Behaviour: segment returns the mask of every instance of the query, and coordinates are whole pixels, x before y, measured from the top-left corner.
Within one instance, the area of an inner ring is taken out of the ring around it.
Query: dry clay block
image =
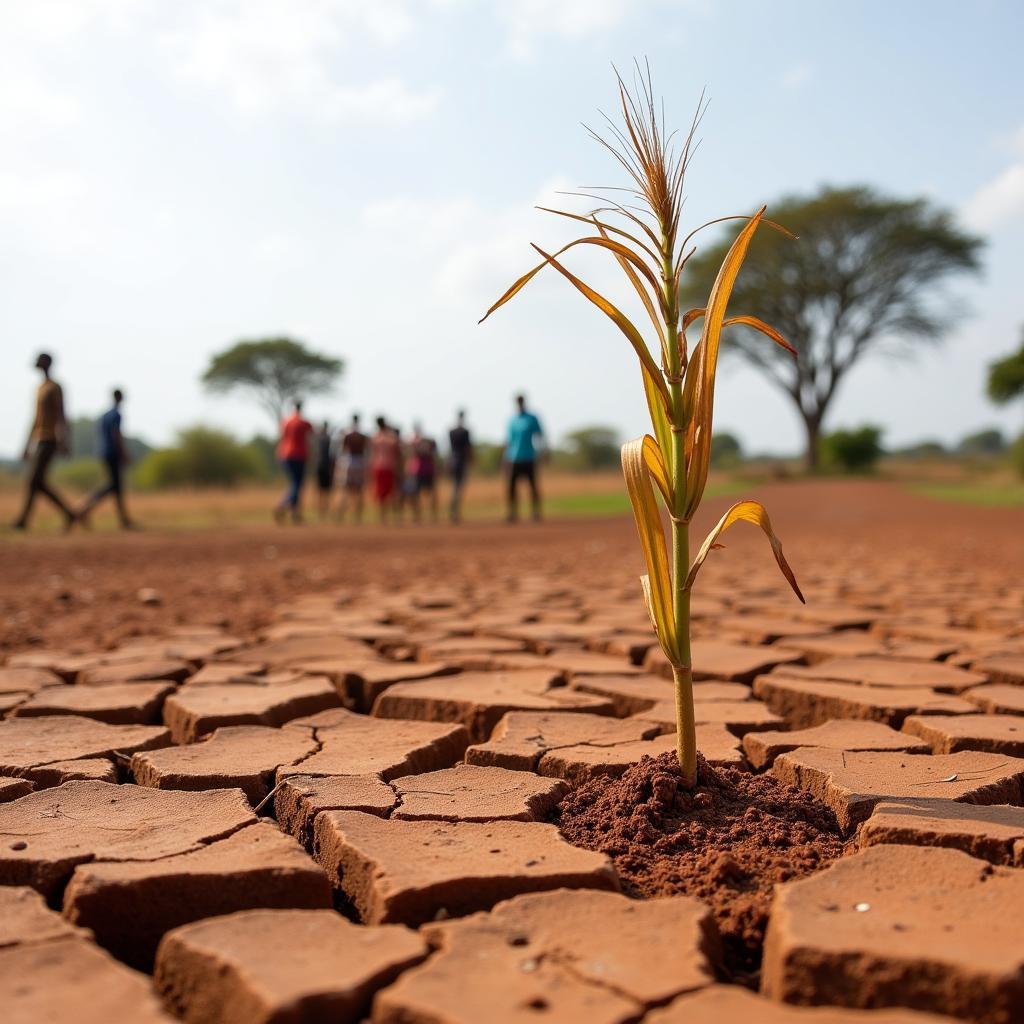
[[[22,776],[41,766],[64,761],[113,757],[115,751],[125,754],[167,746],[171,741],[167,729],[155,726],[115,726],[76,716],[45,716],[40,718],[10,719],[0,722],[0,774]]]
[[[985,674],[967,670],[943,662],[931,661],[919,661],[882,657],[829,658],[808,668],[788,666],[777,669],[775,674],[806,678],[829,679],[838,681],[882,687],[922,687],[950,693],[958,693],[988,681]]]
[[[743,747],[749,761],[755,769],[770,767],[778,755],[802,747],[821,747],[849,751],[896,751],[926,753],[930,748],[928,744],[906,733],[899,732],[877,722],[854,720],[833,720],[818,726],[787,732],[770,731],[749,733],[744,736]],[[955,721],[955,716],[947,716],[947,720]]]
[[[785,718],[792,728],[807,728],[835,719],[856,719],[877,721],[897,729],[908,715],[941,714],[961,714],[974,712],[978,709],[963,698],[937,692],[927,688],[879,687],[825,680],[797,679],[774,674],[758,677],[754,683],[754,692],[771,710]]]
[[[470,673],[425,680],[420,682],[394,684],[377,699],[373,713],[376,717],[455,723],[464,725],[474,742],[485,742],[504,713],[516,710],[558,710],[613,714],[612,701],[553,684],[551,673],[520,670],[520,672]]]
[[[14,713],[16,717],[59,715],[77,715],[112,724],[158,724],[161,719],[161,710],[166,697],[176,689],[170,682],[139,682],[96,686],[70,685],[46,688],[40,691],[19,705]]]
[[[320,675],[278,684],[258,676],[259,682],[218,685],[184,686],[164,703],[164,721],[170,730],[175,743],[189,743],[222,726],[239,725],[279,726],[293,719],[340,706],[341,700],[329,679]]]
[[[326,810],[353,810],[388,817],[399,800],[392,786],[376,775],[357,775],[321,776],[293,775],[283,780],[276,790],[274,798],[275,815],[281,829],[294,836],[306,848],[312,848],[314,836],[314,823],[317,816]]]
[[[49,897],[67,880],[76,865],[92,861],[156,860],[193,849],[225,837],[256,820],[240,790],[219,790],[202,793],[167,792],[134,786],[119,786],[101,782],[79,781],[29,795],[0,806],[0,885],[29,885]]]
[[[252,908],[318,908],[331,906],[331,888],[322,870],[291,837],[283,834],[274,824],[261,822],[242,829],[232,836],[190,852],[145,863],[100,863],[77,867],[64,894],[64,914],[69,921],[92,930],[98,942],[123,961],[146,971],[151,968],[158,942],[166,931],[190,921]]]
[[[654,1011],[644,1018],[644,1024],[737,1024],[744,1021],[753,1024],[952,1024],[953,1018],[915,1011],[898,1009],[869,1011],[831,1007],[804,1007],[772,1002],[736,985],[714,985],[679,997],[666,1008]]]
[[[275,773],[281,766],[294,766],[318,750],[318,743],[308,734],[298,729],[277,729],[261,726],[235,726],[218,729],[201,742],[132,755],[131,769],[137,784],[162,789],[193,790],[240,788],[254,805],[263,799],[273,786]]]
[[[320,745],[320,750],[295,767],[278,769],[278,780],[293,775],[377,775],[386,780],[447,767],[461,760],[469,742],[469,734],[458,724],[383,720],[358,714],[342,709],[334,709],[289,723],[285,728],[310,731]]]
[[[1024,935],[1016,908],[1024,907],[1024,872],[993,866],[956,850],[892,846],[877,846],[838,861],[819,874],[776,887],[765,947],[761,989],[773,999],[802,1004],[824,1003],[862,1007],[901,1006],[953,1015],[983,1024],[1008,1024],[1024,1019]]]
[[[967,714],[952,716],[912,716],[903,723],[903,732],[923,738],[936,754],[952,753],[962,750],[978,750],[1024,757],[1024,717],[1013,715],[985,714]]]
[[[173,1024],[173,1018],[164,1013],[152,991],[148,978],[121,964],[93,943],[77,936],[50,941],[21,944],[0,950],[0,1014],[6,1024],[72,1024],[110,1024],[113,1020],[135,1024]]]
[[[639,1019],[644,1009],[712,982],[719,943],[710,910],[698,900],[683,896],[634,902],[616,893],[561,890],[521,896],[500,904],[490,913],[425,926],[422,933],[439,952],[423,965],[405,973],[394,985],[379,994],[374,1005],[373,1024],[401,1024],[432,1021],[448,1024],[500,1024],[542,1019],[568,1024],[618,1024]]]
[[[339,1024],[357,1024],[367,1016],[373,994],[426,957],[429,950],[424,940],[411,930],[395,925],[372,927],[353,924],[332,910],[251,910],[186,925],[167,934],[158,949],[154,982],[166,1005],[187,1022],[217,1021],[221,1024],[297,1024],[330,1021]]]
[[[862,847],[886,843],[931,847],[951,847],[993,863],[1024,867],[1024,808],[1002,805],[978,805],[941,799],[907,799],[877,804],[872,815],[860,828],[857,839]]]
[[[776,647],[740,644],[697,638],[693,642],[691,648],[693,678],[697,680],[718,679],[749,683],[759,674],[768,671],[777,665],[798,662],[801,654]],[[668,678],[672,675],[670,663],[659,647],[649,651],[644,661],[644,667],[650,671]]]
[[[491,907],[499,901],[521,893],[561,887],[618,889],[618,879],[607,857],[568,845],[554,825],[505,821],[486,823],[387,820],[361,812],[327,811],[315,818],[315,855],[332,880],[337,881],[366,924],[401,923],[416,925],[435,919],[441,910],[454,917]]]
[[[932,797],[979,804],[1021,804],[1024,793],[1024,760],[981,752],[962,752],[950,755],[918,755],[883,752],[847,752],[818,748],[799,748],[776,758],[772,773],[786,784],[808,791],[832,809],[842,829],[848,833],[870,815],[875,805],[883,799]]]
[[[87,939],[88,933],[69,924],[58,914],[48,908],[40,894],[29,887],[11,886],[0,886],[0,949],[18,945],[48,941],[61,938],[78,936]]]

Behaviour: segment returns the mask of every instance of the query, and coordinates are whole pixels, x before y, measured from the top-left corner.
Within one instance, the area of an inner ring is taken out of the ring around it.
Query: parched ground
[[[1019,509],[972,509],[913,496],[879,482],[823,481],[758,488],[809,602],[803,608],[789,594],[758,531],[737,526],[703,568],[693,604],[698,741],[711,763],[772,775],[826,803],[846,840],[846,855],[828,867],[775,888],[757,994],[722,982],[716,915],[694,897],[629,901],[611,857],[568,844],[552,821],[570,786],[616,775],[674,746],[671,686],[638,597],[641,559],[629,519],[383,529],[319,526],[0,540],[0,1000],[19,1019],[249,1021],[475,1022],[480,1021],[861,1021],[857,1006],[887,1024],[956,1018],[997,1023],[1024,1020],[1024,937],[1008,907],[1024,905],[1024,523]],[[709,500],[694,530],[697,541],[731,502]],[[809,1017],[803,1003],[852,1008]]]

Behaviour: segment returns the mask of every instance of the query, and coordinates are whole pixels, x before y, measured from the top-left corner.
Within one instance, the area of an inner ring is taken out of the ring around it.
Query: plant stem
[[[673,602],[676,634],[682,665],[673,666],[673,677],[675,692],[677,738],[677,753],[685,785],[691,789],[697,781],[695,718],[693,695],[692,663],[690,645],[690,592],[684,586],[689,569],[689,529],[687,523],[672,519],[673,559]]]

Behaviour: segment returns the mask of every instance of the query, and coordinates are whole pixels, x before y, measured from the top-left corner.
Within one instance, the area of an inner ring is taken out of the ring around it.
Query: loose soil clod
[[[625,894],[641,899],[682,893],[700,898],[712,906],[723,943],[726,979],[753,987],[757,980],[774,883],[804,876],[824,867],[845,852],[836,816],[815,798],[784,785],[772,777],[730,768],[713,768],[700,758],[698,786],[685,791],[674,752],[656,758],[646,757],[613,782],[603,778],[579,785],[561,804],[559,822],[566,837],[575,845],[605,853],[613,859]]]

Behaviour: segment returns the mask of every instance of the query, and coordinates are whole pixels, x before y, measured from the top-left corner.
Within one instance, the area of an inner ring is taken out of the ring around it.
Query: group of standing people
[[[373,434],[363,433],[357,413],[348,427],[336,432],[324,421],[318,431],[302,414],[302,401],[295,401],[292,413],[282,421],[278,455],[288,480],[288,488],[273,512],[277,523],[301,521],[302,490],[307,467],[314,454],[320,519],[329,516],[337,482],[338,497],[334,512],[338,521],[345,521],[351,511],[354,522],[362,521],[365,491],[369,488],[380,522],[401,521],[408,508],[414,522],[420,522],[426,509],[435,523],[439,514],[438,480],[445,468],[452,482],[448,517],[454,524],[461,521],[465,484],[474,459],[474,447],[463,410],[458,412],[455,425],[450,429],[447,461],[443,460],[436,441],[425,434],[418,423],[406,439],[397,427],[378,415]],[[529,487],[534,520],[542,518],[537,463],[547,451],[539,418],[527,409],[524,395],[516,396],[516,412],[510,421],[502,458],[507,470],[507,518],[511,522],[518,520],[518,491],[521,480]]]
[[[302,403],[296,400],[292,413],[282,421],[278,455],[288,479],[288,488],[273,512],[279,524],[289,516],[296,522],[301,521],[301,497],[306,468],[314,454],[320,518],[329,516],[337,484],[336,518],[343,523],[351,513],[354,522],[362,521],[366,492],[368,488],[382,523],[402,519],[407,508],[413,520],[419,523],[426,509],[435,523],[439,515],[438,482],[444,466],[437,443],[416,423],[410,436],[403,439],[399,429],[378,415],[372,435],[362,432],[359,414],[354,414],[348,427],[335,432],[327,421],[317,430],[302,416]],[[453,485],[448,517],[455,523],[461,521],[463,489],[473,457],[473,444],[462,410],[450,432],[447,468]]]

